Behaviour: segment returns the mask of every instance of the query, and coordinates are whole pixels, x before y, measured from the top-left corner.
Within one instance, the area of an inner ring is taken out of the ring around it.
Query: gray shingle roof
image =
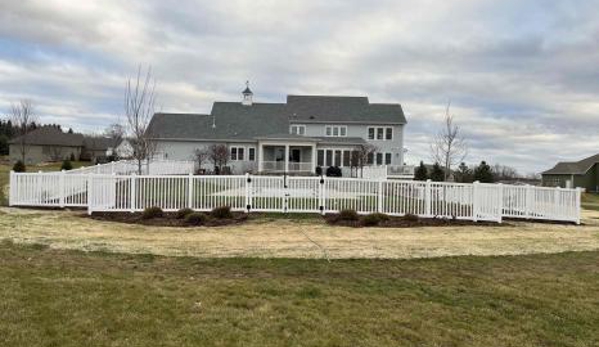
[[[585,174],[594,164],[599,163],[599,154],[591,156],[576,162],[558,162],[553,168],[542,173],[544,175],[567,174]]]
[[[55,127],[49,126],[45,126],[30,132],[23,136],[12,139],[9,143],[12,144],[16,144],[21,143],[23,137],[25,137],[25,143],[29,145],[52,146],[56,146],[79,147],[83,146],[84,135],[80,134],[72,134],[66,133]]]
[[[402,109],[400,104],[371,104],[367,97],[322,96],[306,96],[290,95],[286,98],[289,111],[292,116],[292,121],[311,122],[352,122],[373,124],[374,123],[392,123],[403,124],[407,123]]]
[[[308,123],[313,122],[337,122],[375,124],[402,124],[406,123],[405,117],[399,104],[370,104],[367,97],[311,96],[301,96],[289,95],[286,104],[278,103],[254,103],[250,106],[243,105],[239,102],[215,102],[210,115],[192,114],[156,113],[152,119],[148,130],[154,138],[169,139],[226,140],[240,140],[249,141],[261,137],[278,134],[289,134],[289,123],[296,122]],[[348,141],[346,140],[331,140],[335,141]]]
[[[83,141],[83,145],[86,150],[100,151],[104,151],[109,148],[113,148],[117,146],[120,142],[112,138],[106,137],[85,136]]]

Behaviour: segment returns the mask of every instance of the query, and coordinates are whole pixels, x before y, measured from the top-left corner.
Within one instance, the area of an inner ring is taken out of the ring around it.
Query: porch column
[[[263,170],[263,145],[260,141],[258,145],[258,172],[262,172]]]
[[[315,171],[317,164],[317,153],[316,144],[312,144],[312,158],[311,156],[312,162],[312,170],[311,168],[312,173],[315,173]]]
[[[285,146],[285,149],[284,172],[288,172],[289,170],[289,146],[287,143]]]

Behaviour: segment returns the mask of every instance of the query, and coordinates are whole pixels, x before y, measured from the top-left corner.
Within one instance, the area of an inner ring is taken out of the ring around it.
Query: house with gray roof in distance
[[[79,160],[84,144],[84,137],[82,134],[63,132],[60,128],[53,126],[43,126],[24,135],[13,139],[9,143],[9,156],[12,163],[22,159],[23,148],[25,153],[25,165],[36,164],[41,162],[56,161],[73,158]]]
[[[588,191],[599,192],[599,154],[597,154],[575,162],[558,162],[553,168],[542,173],[542,186],[569,188],[573,188],[577,187],[584,188]]]
[[[242,93],[242,100],[238,102],[215,102],[209,114],[156,113],[149,124],[148,132],[156,144],[156,151],[166,159],[183,160],[193,159],[196,149],[208,148],[211,144],[225,144],[230,152],[229,165],[232,173],[239,174],[246,172],[291,173],[314,173],[317,166],[325,169],[330,166],[350,167],[350,152],[360,145],[373,144],[377,150],[369,159],[369,165],[378,166],[386,165],[390,171],[397,170],[401,173],[404,162],[404,130],[406,119],[400,104],[389,104],[371,103],[367,97],[295,95],[288,95],[285,103],[262,103],[253,101],[253,94],[248,85]],[[207,170],[212,166],[206,162]]]

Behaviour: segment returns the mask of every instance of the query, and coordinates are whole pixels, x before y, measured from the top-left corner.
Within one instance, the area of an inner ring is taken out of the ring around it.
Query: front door
[[[290,162],[301,162],[301,150],[299,149],[291,149],[290,156]]]

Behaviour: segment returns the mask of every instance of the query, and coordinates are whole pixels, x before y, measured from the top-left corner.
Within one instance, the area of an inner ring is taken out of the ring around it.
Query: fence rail
[[[344,178],[236,175],[232,176],[156,175],[140,175],[69,173],[10,173],[10,204],[14,206],[48,206],[65,207],[70,206],[87,207],[89,212],[140,211],[151,206],[158,206],[167,211],[189,208],[200,211],[207,211],[220,206],[229,206],[236,211],[293,212],[326,213],[349,209],[365,214],[378,212],[396,216],[412,214],[424,217],[438,217],[482,221],[501,222],[503,217],[565,221],[580,223],[580,190],[478,183],[470,184],[426,181],[372,180]]]

